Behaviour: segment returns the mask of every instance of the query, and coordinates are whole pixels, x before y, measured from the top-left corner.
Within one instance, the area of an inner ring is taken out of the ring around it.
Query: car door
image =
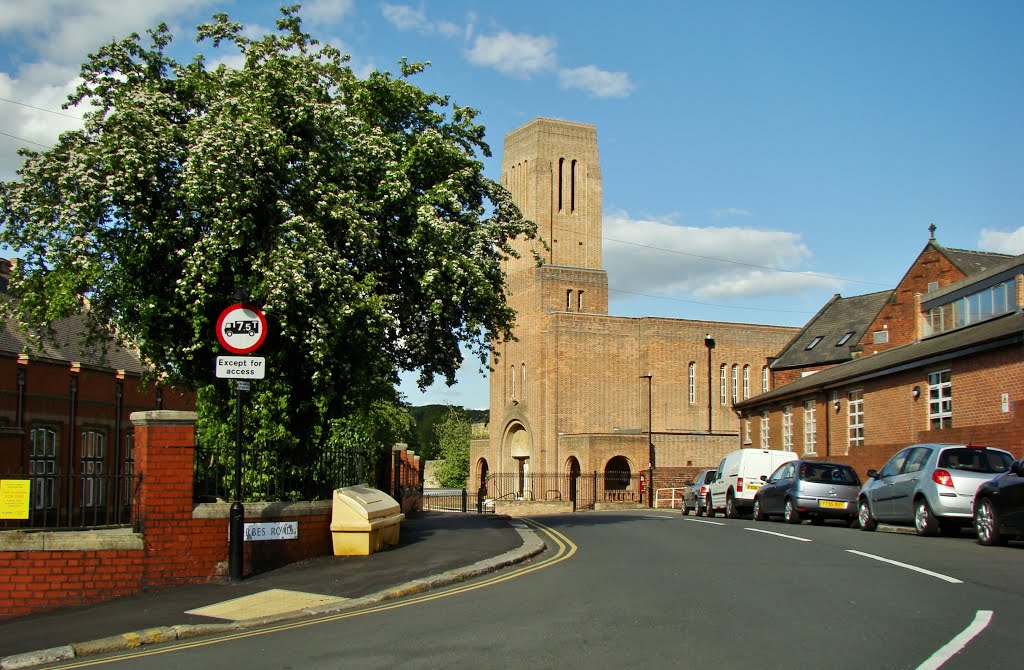
[[[1002,527],[1009,533],[1024,534],[1024,476],[1021,464],[1015,464],[1008,473],[1000,479],[998,493],[999,497],[998,506]]]
[[[795,473],[795,469],[792,463],[785,463],[777,468],[768,478],[765,484],[758,493],[762,508],[766,513],[775,514],[781,514],[784,507],[785,493],[792,484]]]
[[[933,452],[932,447],[918,446],[911,449],[904,465],[900,472],[892,478],[891,494],[892,498],[892,519],[902,521],[912,521],[914,517],[913,497],[921,477],[928,475],[925,466]]]
[[[900,472],[913,448],[908,448],[896,453],[870,481],[865,485],[864,492],[869,501],[873,515],[880,520],[887,520],[893,517],[893,506],[892,502],[893,494],[893,480]]]

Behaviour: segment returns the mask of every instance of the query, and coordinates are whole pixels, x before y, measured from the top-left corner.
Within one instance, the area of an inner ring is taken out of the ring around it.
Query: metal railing
[[[655,491],[654,508],[666,507],[661,503],[668,502],[667,508],[677,509],[681,507],[684,494],[688,487],[676,487],[672,488],[660,488]]]
[[[28,480],[28,498],[23,500],[7,500],[7,515],[22,518],[0,518],[0,530],[79,529],[132,526],[141,477],[128,475],[66,474],[40,475],[17,472],[0,475],[0,480],[15,482]]]
[[[477,494],[471,493],[466,489],[442,488],[424,488],[422,492],[421,503],[423,511],[462,512],[494,512],[493,503],[488,505],[486,500]]]
[[[490,473],[486,479],[480,495],[485,499],[498,500],[557,501],[572,501],[575,509],[593,509],[598,502],[609,502],[631,504],[642,504],[647,499],[640,491],[640,473],[608,471],[601,473]]]

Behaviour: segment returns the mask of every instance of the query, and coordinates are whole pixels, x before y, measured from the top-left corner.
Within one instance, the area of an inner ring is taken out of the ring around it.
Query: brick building
[[[775,389],[736,404],[743,431],[753,446],[793,450],[804,456],[848,462],[861,472],[881,466],[894,451],[914,442],[964,442],[1004,448],[1021,457],[1024,386],[1024,257],[949,249],[938,244],[933,235],[894,291],[848,299],[833,299],[771,363]]]
[[[508,301],[517,311],[514,341],[499,342],[490,380],[490,439],[474,441],[471,450],[471,486],[478,487],[489,473],[512,473],[518,477],[518,496],[566,495],[564,491],[527,491],[530,473],[645,473],[653,460],[655,487],[676,485],[695,469],[719,462],[721,455],[737,447],[738,435],[732,404],[768,389],[767,359],[793,338],[796,328],[664,318],[627,318],[608,315],[608,276],[602,268],[602,183],[595,126],[538,118],[506,136],[501,179],[526,217],[538,223],[540,243],[518,240],[515,247],[522,257],[506,262]]]
[[[194,394],[180,388],[142,381],[146,367],[135,352],[110,341],[84,347],[85,320],[78,316],[51,323],[55,337],[40,348],[31,346],[13,324],[5,323],[0,333],[0,477],[32,475],[32,522],[48,525],[100,525],[121,522],[131,491],[129,482],[134,469],[133,432],[129,417],[132,412],[157,409],[194,410]],[[0,258],[0,290],[6,291],[11,262]],[[18,527],[19,521],[3,522],[3,526]]]

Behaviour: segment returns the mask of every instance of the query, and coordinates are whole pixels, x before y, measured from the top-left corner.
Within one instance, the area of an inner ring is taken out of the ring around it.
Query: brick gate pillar
[[[215,571],[205,551],[193,552],[198,530],[192,518],[193,496],[193,471],[196,412],[157,410],[132,413],[130,418],[134,426],[134,470],[141,479],[137,500],[136,520],[145,542],[144,584],[155,587],[193,582],[198,578],[212,578]],[[222,545],[226,550],[226,535]]]

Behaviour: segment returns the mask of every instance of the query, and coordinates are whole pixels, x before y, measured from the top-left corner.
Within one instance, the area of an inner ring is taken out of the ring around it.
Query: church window
[[[720,367],[720,401],[722,405],[725,405],[727,401],[727,366],[723,363]]]
[[[738,399],[738,364],[733,364],[731,371],[731,399],[733,403],[736,403]]]
[[[563,210],[563,186],[564,158],[559,158],[558,165],[557,205],[557,211],[562,212]]]
[[[696,363],[691,361],[688,367],[688,402],[693,405],[696,401],[695,392],[696,388],[695,379],[695,373]]]
[[[513,402],[516,400],[516,369],[514,364],[510,368],[509,379],[510,377],[510,395]]]
[[[573,160],[571,163],[570,176],[570,197],[569,212],[574,213],[576,205],[576,181],[577,161]]]

